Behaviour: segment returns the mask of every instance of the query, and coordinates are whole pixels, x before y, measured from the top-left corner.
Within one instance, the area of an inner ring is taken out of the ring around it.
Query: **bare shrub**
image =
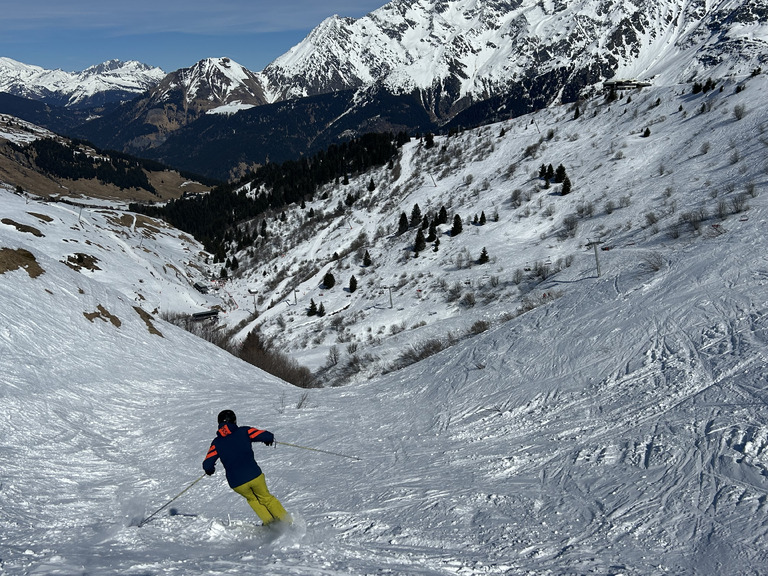
[[[476,297],[474,292],[468,292],[462,297],[460,302],[462,306],[469,308],[476,306]]]
[[[457,281],[452,285],[448,289],[446,293],[446,298],[447,302],[455,302],[460,298],[463,291],[463,288],[460,282]]]
[[[457,340],[450,332],[445,339],[435,338],[420,342],[412,345],[401,354],[393,365],[393,369],[400,369],[413,364],[440,352],[455,344]]]
[[[717,215],[722,221],[730,214],[730,209],[728,204],[725,199],[721,199],[718,203],[717,210]]]
[[[707,217],[706,210],[703,208],[699,208],[699,209],[688,212],[683,213],[680,218],[681,222],[689,224],[693,230],[697,232],[700,230],[701,224],[705,221]]]
[[[660,254],[656,252],[649,252],[641,256],[641,267],[645,270],[651,272],[657,272],[661,270],[665,265],[665,261],[664,257]]]
[[[744,105],[743,104],[739,104],[735,106],[734,105],[733,113],[734,117],[737,121],[741,120],[745,117],[746,113],[746,109]]]
[[[535,276],[539,278],[543,281],[549,277],[551,273],[550,265],[539,261],[537,261],[534,266],[533,272]]]
[[[292,358],[276,350],[271,349],[262,341],[256,331],[251,331],[240,347],[238,355],[241,359],[285,381],[302,388],[311,388],[315,386],[315,381],[314,377],[309,369],[300,365]]]
[[[572,214],[564,217],[563,224],[564,230],[568,237],[574,237],[577,231],[578,227],[578,217]]]
[[[744,211],[748,209],[747,198],[747,193],[741,193],[731,198],[731,204],[733,213],[739,213]]]
[[[524,158],[535,158],[538,152],[540,147],[540,143],[536,143],[530,145],[526,147],[523,153]]]
[[[472,325],[469,329],[469,334],[476,335],[486,331],[490,328],[490,322],[485,320],[478,320],[472,324]]]
[[[594,204],[591,202],[582,202],[577,207],[577,213],[580,218],[587,218],[592,216],[594,212]]]
[[[296,405],[296,409],[301,409],[309,406],[309,393],[310,392],[306,391],[301,394],[301,395]]]

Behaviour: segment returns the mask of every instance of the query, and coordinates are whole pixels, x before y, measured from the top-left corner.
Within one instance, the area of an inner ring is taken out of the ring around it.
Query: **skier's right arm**
[[[204,470],[206,474],[210,475],[214,474],[215,470],[215,464],[219,457],[216,448],[215,443],[212,443],[208,451],[207,455],[202,464]]]

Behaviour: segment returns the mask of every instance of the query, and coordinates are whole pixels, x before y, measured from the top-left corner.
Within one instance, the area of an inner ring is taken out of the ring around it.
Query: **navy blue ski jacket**
[[[228,483],[233,488],[249,482],[261,475],[262,471],[254,458],[251,442],[260,442],[271,444],[274,440],[274,435],[269,431],[228,423],[222,423],[218,430],[216,437],[211,444],[202,466],[207,473],[212,473],[215,469],[216,460],[220,459],[225,469]]]

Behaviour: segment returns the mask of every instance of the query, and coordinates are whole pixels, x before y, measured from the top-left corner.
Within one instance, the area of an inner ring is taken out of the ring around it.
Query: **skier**
[[[292,522],[291,517],[279,501],[268,490],[263,472],[255,461],[251,443],[262,442],[268,446],[273,444],[274,436],[271,432],[250,427],[237,425],[235,413],[231,410],[224,410],[218,414],[218,431],[203,462],[203,468],[206,474],[210,475],[214,474],[216,461],[221,458],[229,485],[233,490],[247,499],[248,503],[265,526],[277,521]]]

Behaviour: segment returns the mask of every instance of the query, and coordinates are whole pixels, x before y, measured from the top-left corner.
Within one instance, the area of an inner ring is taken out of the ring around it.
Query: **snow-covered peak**
[[[179,90],[183,91],[185,102],[190,103],[196,101],[209,104],[203,107],[208,109],[236,101],[245,104],[262,104],[264,99],[259,76],[227,57],[205,58],[188,68],[181,69],[169,75],[158,88],[158,95],[162,99]]]
[[[54,104],[75,107],[86,105],[99,95],[101,101],[120,100],[145,91],[159,82],[166,74],[162,69],[134,61],[123,62],[119,60],[111,60],[88,68],[79,72],[67,72],[59,69],[51,70],[18,62],[9,58],[0,58],[0,91],[6,92],[23,97],[41,100]]]
[[[381,82],[393,91],[433,90],[437,99],[451,99],[435,106],[439,117],[463,98],[482,99],[520,84],[527,90],[541,90],[534,78],[546,78],[547,84],[587,84],[617,75],[648,78],[667,72],[674,63],[675,80],[682,81],[721,62],[724,51],[732,55],[722,73],[743,72],[756,65],[768,42],[765,1],[757,0],[736,3],[728,0],[707,3],[672,0],[617,3],[607,0],[586,0],[576,3],[530,0],[415,0],[396,0],[359,19],[332,17],[324,21],[302,42],[264,69],[270,92],[284,97],[303,96]],[[680,57],[690,62],[685,68],[678,65]]]

